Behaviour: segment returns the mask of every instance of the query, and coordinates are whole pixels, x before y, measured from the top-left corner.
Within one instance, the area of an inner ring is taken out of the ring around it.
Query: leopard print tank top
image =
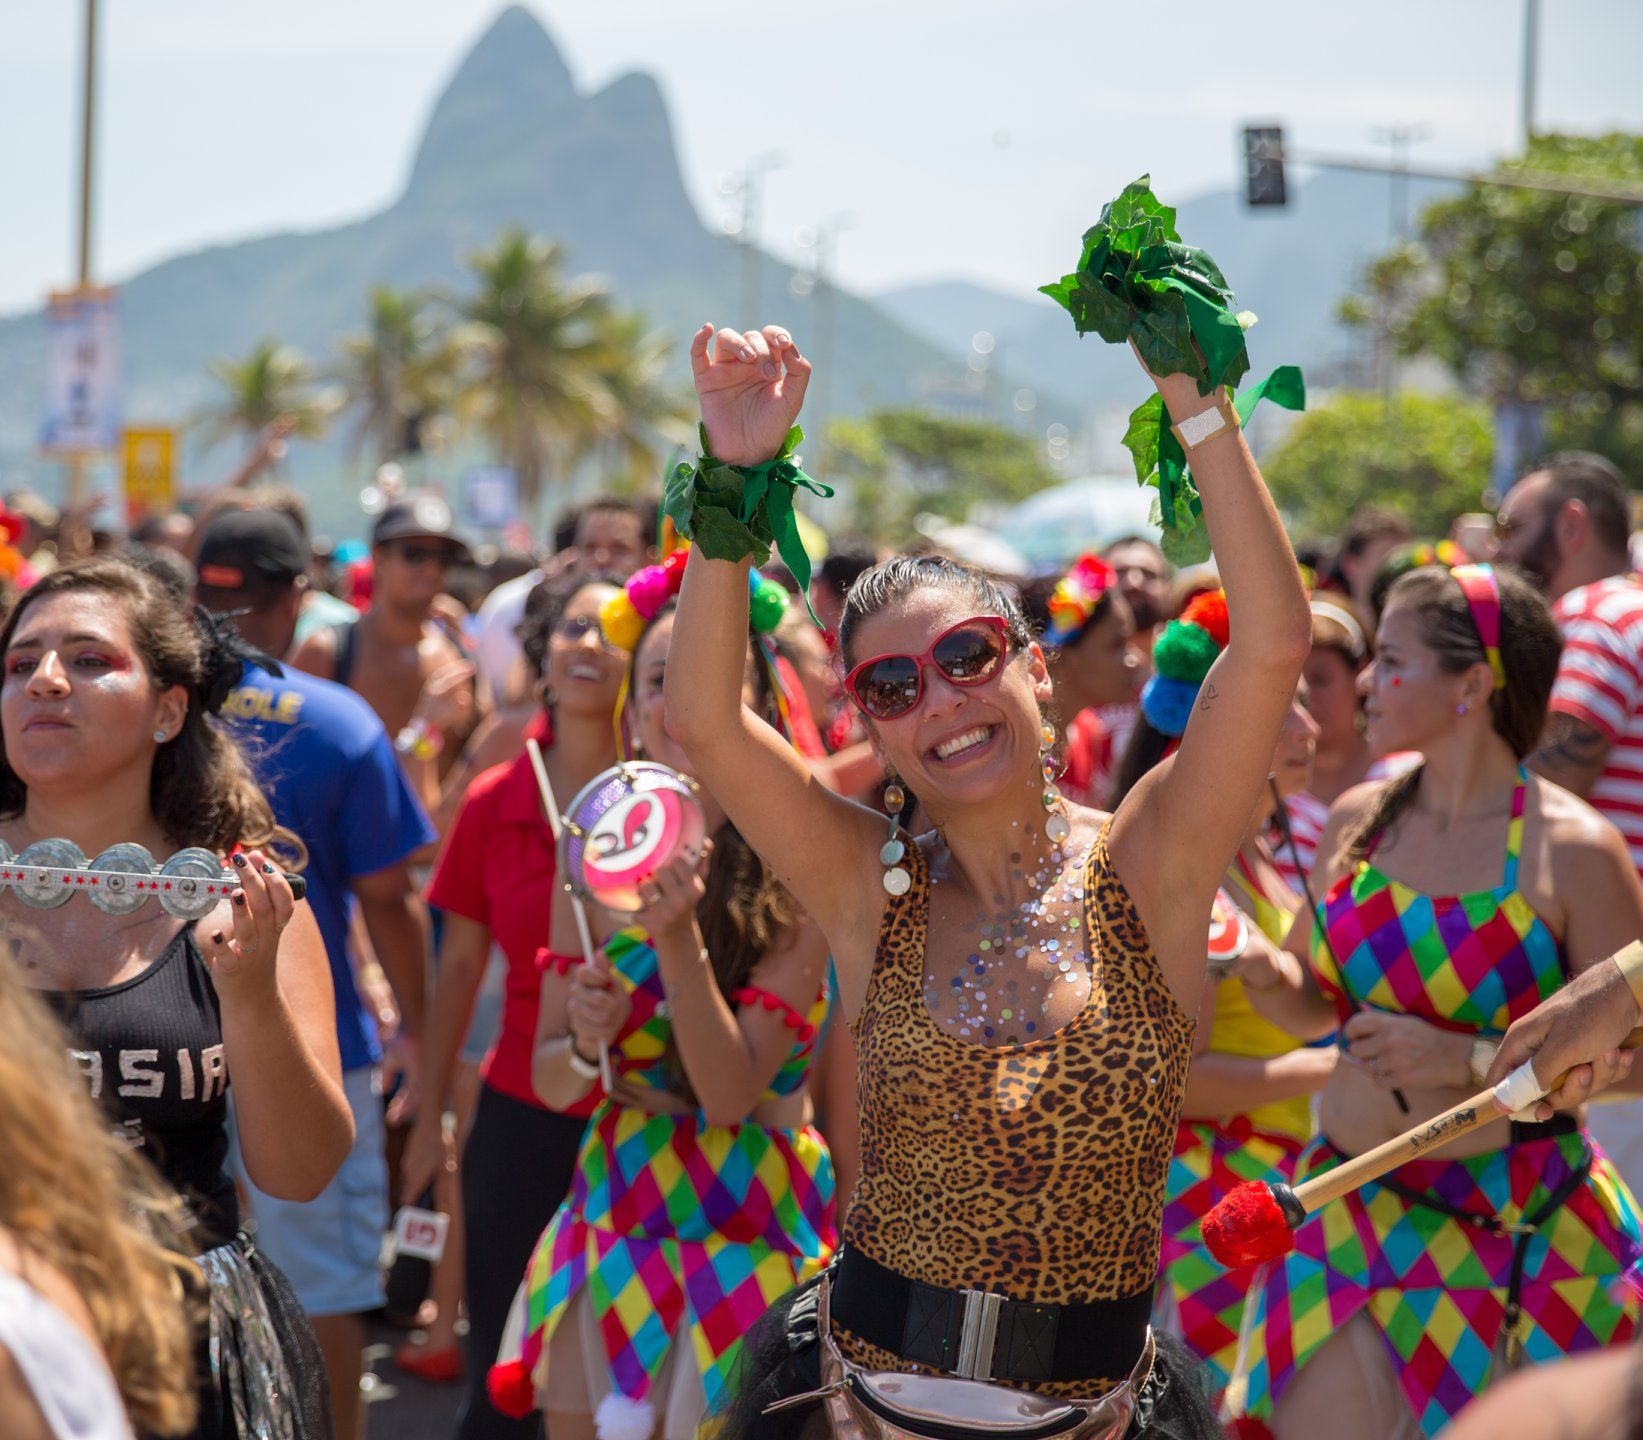
[[[897,1273],[949,1289],[974,1288],[1041,1304],[1125,1298],[1151,1287],[1157,1272],[1164,1187],[1191,1057],[1195,1028],[1170,991],[1134,904],[1112,865],[1104,826],[1085,862],[1084,908],[1092,971],[1089,997],[1081,1011],[1060,1030],[1017,1046],[988,1046],[957,1038],[932,1019],[922,989],[930,900],[929,864],[917,844],[907,848],[912,887],[888,905],[864,1002],[856,1024],[861,1173],[843,1228],[845,1241]],[[837,1337],[847,1358],[875,1369],[920,1369],[841,1330]],[[1091,1398],[1125,1378],[1118,1376],[1031,1387],[1041,1393]]]

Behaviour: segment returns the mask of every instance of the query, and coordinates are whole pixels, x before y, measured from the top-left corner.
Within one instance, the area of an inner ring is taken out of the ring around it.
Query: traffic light
[[[1287,200],[1285,183],[1283,133],[1280,126],[1261,126],[1244,128],[1245,194],[1246,204],[1250,206],[1284,206]]]

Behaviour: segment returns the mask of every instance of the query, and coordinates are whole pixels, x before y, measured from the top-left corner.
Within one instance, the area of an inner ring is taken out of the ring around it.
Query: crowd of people
[[[19,495],[7,502],[0,708],[0,863],[158,876],[180,851],[221,862],[222,903],[192,919],[159,904],[0,885],[0,1429],[20,1437],[359,1437],[366,1320],[385,1313],[408,1332],[393,1363],[428,1382],[462,1387],[459,1440],[1003,1434],[1080,1437],[1591,1435],[1642,1422],[1627,1349],[1643,1312],[1643,1115],[1623,1040],[1640,1016],[1613,958],[1643,935],[1643,607],[1626,482],[1605,460],[1572,453],[1537,461],[1507,495],[1494,530],[1416,537],[1399,515],[1367,507],[1332,545],[1294,550],[1227,406],[1183,376],[1149,377],[1185,434],[1215,562],[1177,574],[1150,538],[1123,535],[1046,576],[994,575],[949,556],[835,540],[809,580],[686,545],[653,503],[612,496],[576,505],[537,555],[482,553],[433,491],[394,495],[372,520],[368,556],[342,572],[316,551],[301,497],[250,475],[114,538]],[[1228,1270],[1207,1249],[1201,1222],[1239,1181],[1311,1178],[1443,1114],[1537,1052],[1550,1098],[1395,1169],[1305,1219],[1283,1260]],[[700,799],[707,842],[644,879],[633,912],[578,905],[560,872],[552,811],[624,760],[668,766]],[[691,350],[706,444],[724,466],[759,468],[799,416],[811,368],[787,330],[700,332]],[[445,1216],[444,1247],[430,1267],[389,1244],[401,1206]]]

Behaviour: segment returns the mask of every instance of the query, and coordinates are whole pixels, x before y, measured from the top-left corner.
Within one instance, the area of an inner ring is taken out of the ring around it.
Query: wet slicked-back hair
[[[839,626],[839,650],[847,666],[862,658],[852,653],[852,638],[861,621],[926,588],[942,588],[971,598],[979,613],[1000,615],[1007,623],[1012,641],[1023,649],[1035,639],[1016,596],[982,571],[940,555],[897,556],[862,573],[849,588]]]

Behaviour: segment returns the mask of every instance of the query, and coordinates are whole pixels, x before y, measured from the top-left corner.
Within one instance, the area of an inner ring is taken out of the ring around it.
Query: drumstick
[[[525,744],[554,839],[558,840],[562,827],[561,817],[554,797],[539,744],[534,737],[526,738]],[[571,900],[577,925],[585,963],[591,966],[594,960],[595,950],[583,900],[572,890]],[[608,1044],[602,1040],[599,1046],[599,1065],[601,1081],[608,1095],[614,1088],[614,1080]]]
[[[1293,1248],[1293,1233],[1310,1213],[1400,1166],[1504,1116],[1518,1114],[1561,1083],[1543,1084],[1536,1076],[1531,1062],[1526,1062],[1492,1089],[1479,1093],[1431,1119],[1293,1188],[1280,1182],[1246,1182],[1235,1187],[1202,1219],[1200,1232],[1212,1256],[1230,1269],[1280,1259]]]

